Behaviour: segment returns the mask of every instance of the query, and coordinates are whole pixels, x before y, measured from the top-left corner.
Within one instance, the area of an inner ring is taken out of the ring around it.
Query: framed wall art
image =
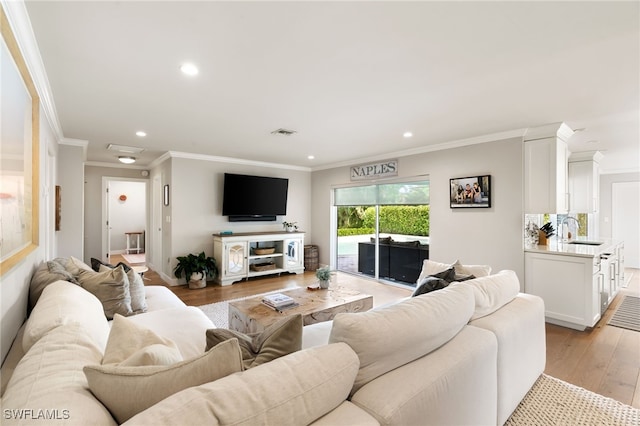
[[[0,4],[0,31],[2,35],[0,46],[0,103],[2,107],[0,118],[0,126],[2,130],[0,149],[0,203],[2,222],[0,229],[0,275],[4,274],[38,247],[39,241],[39,194],[39,99],[33,81],[10,26],[4,9]]]
[[[454,178],[450,179],[450,206],[452,209],[457,208],[487,208],[491,207],[491,175],[482,175],[478,176],[459,178]]]

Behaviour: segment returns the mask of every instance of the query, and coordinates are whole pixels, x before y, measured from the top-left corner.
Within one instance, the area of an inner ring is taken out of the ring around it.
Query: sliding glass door
[[[410,285],[414,285],[424,260],[429,256],[429,181],[423,179],[418,181],[390,183],[339,188],[335,189],[334,200],[336,214],[337,270]]]

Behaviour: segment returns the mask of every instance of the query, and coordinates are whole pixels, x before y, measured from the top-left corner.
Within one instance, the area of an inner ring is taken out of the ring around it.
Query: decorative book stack
[[[280,311],[298,306],[300,305],[293,299],[289,296],[279,293],[274,294],[266,295],[262,297],[262,303],[271,308],[275,310]]]

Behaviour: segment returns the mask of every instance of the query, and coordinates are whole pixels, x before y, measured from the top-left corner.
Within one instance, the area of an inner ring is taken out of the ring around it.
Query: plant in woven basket
[[[189,289],[194,289],[206,287],[206,280],[207,276],[214,278],[217,276],[218,270],[215,258],[205,256],[205,252],[201,252],[199,255],[189,254],[186,256],[177,256],[178,263],[174,270],[174,274],[176,278],[180,278],[184,275],[185,279],[189,285]]]

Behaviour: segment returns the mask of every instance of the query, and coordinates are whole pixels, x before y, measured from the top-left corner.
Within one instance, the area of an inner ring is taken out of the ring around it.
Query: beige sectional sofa
[[[200,372],[203,383],[176,392],[170,390],[181,377],[175,375],[169,387],[152,383],[131,390],[126,384],[109,390],[122,407],[110,410],[90,391],[83,367],[101,364],[111,329],[98,301],[92,294],[69,282],[59,281],[47,286],[15,342],[2,370],[11,376],[2,395],[3,424],[43,424],[43,418],[54,424],[115,425],[122,409],[127,412],[125,425],[189,424],[305,424],[326,425],[503,424],[543,370],[545,362],[544,309],[541,298],[519,293],[519,283],[513,271],[502,271],[497,274],[453,284],[444,289],[363,313],[338,315],[333,321],[303,327],[303,349],[242,372],[234,353],[235,339],[225,346],[228,359],[211,358],[210,366],[226,362],[230,369],[214,380],[204,379],[209,372]],[[206,370],[205,331],[215,326],[199,309],[186,306],[165,287],[145,287],[148,312],[129,318],[134,324],[174,343],[184,360],[177,366],[198,361]],[[139,409],[140,400],[149,400],[149,408]]]

